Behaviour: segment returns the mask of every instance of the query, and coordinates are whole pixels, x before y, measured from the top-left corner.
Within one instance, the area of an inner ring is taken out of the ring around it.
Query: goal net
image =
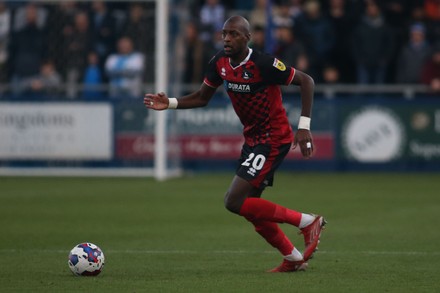
[[[174,112],[168,111],[156,112],[146,110],[143,104],[143,94],[163,91],[173,95],[178,94],[177,88],[169,86],[170,72],[168,68],[173,62],[173,46],[175,35],[168,34],[169,14],[168,0],[132,1],[61,1],[27,2],[5,1],[0,4],[0,152],[0,175],[77,176],[153,176],[160,180],[181,174],[181,164]]]

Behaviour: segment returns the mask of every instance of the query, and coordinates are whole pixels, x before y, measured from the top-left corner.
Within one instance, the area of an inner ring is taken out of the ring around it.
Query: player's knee
[[[224,200],[224,204],[227,210],[228,210],[233,213],[238,214],[239,214],[241,209],[242,203],[242,201],[237,200],[237,199],[233,194],[228,191],[225,196]]]

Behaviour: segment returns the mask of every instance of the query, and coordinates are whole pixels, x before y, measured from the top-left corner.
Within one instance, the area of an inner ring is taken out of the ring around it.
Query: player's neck
[[[236,66],[242,62],[246,59],[249,53],[249,47],[247,47],[246,50],[245,50],[236,56],[232,57],[231,55],[230,60],[231,65]]]

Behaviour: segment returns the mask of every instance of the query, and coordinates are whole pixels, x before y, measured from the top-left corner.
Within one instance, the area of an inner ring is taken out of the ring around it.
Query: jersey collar
[[[232,66],[231,61],[230,57],[229,59],[229,63],[232,69],[234,69],[234,70],[239,67],[247,63],[248,62],[253,51],[252,48],[248,48],[249,50],[249,52],[245,59],[240,63],[236,66]]]

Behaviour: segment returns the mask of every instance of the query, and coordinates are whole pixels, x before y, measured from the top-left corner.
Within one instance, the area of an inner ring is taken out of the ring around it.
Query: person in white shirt
[[[107,59],[105,65],[105,70],[109,79],[110,87],[110,97],[121,98],[127,96],[135,98],[140,96],[142,91],[142,81],[144,69],[144,61],[145,57],[142,53],[134,51],[133,42],[129,37],[122,37],[118,40],[117,47],[118,52],[110,55]]]

